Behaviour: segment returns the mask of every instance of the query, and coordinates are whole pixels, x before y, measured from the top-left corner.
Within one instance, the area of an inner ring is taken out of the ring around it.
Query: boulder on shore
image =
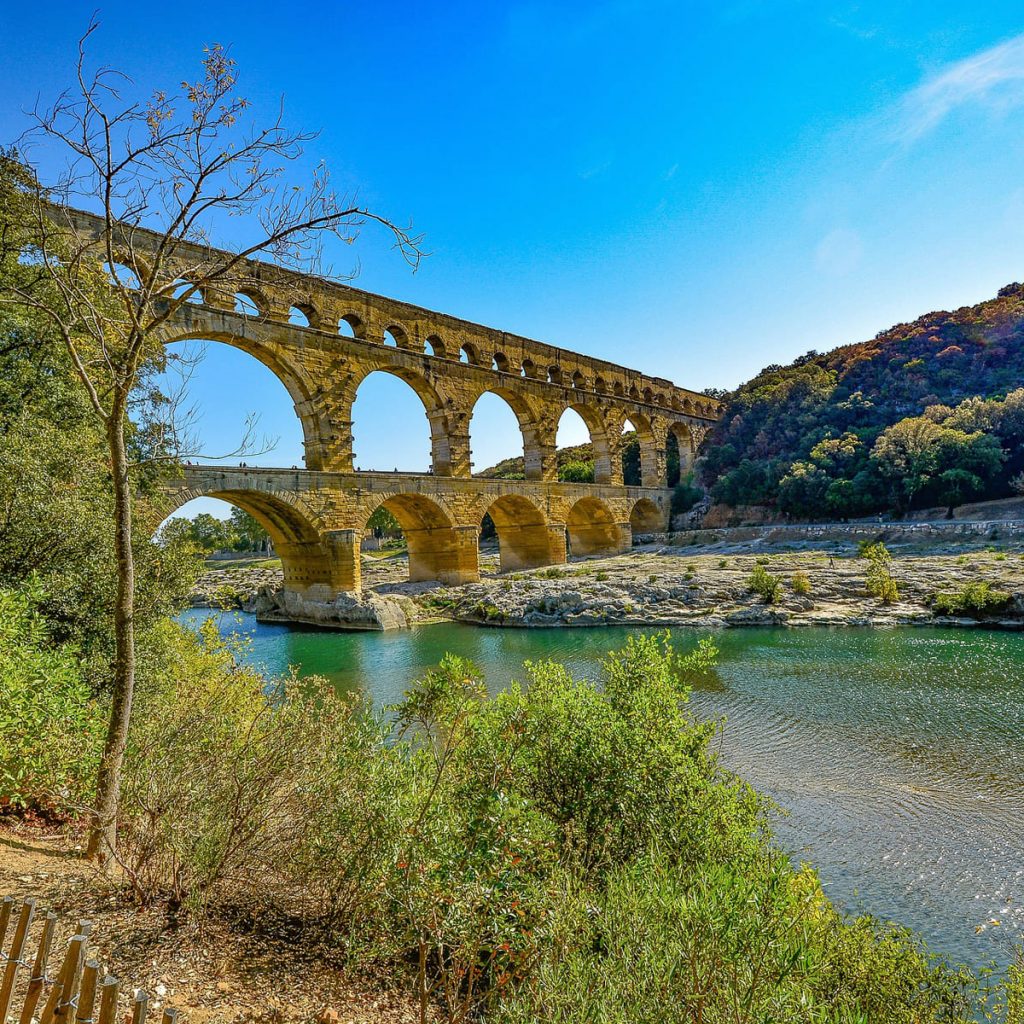
[[[254,610],[258,621],[300,623],[344,629],[380,631],[409,628],[410,615],[405,606],[410,600],[404,597],[386,597],[372,593],[361,597],[349,592],[342,593],[330,601],[316,601],[279,587],[263,586],[256,596]]]

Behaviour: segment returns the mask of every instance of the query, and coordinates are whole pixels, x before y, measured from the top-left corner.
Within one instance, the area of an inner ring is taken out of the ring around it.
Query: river
[[[1024,634],[940,630],[807,630],[727,630],[715,636],[721,652],[715,677],[692,693],[691,706],[701,717],[725,719],[721,739],[723,761],[785,809],[773,822],[778,841],[794,859],[813,863],[833,901],[850,910],[863,910],[910,926],[924,935],[933,950],[974,966],[993,960],[1004,965],[1024,933]],[[398,700],[409,683],[451,650],[479,664],[494,691],[521,674],[523,659],[557,658],[579,675],[595,677],[602,655],[622,642],[628,630],[615,628],[531,630],[487,629],[445,623],[390,633],[319,632],[256,623],[252,615],[222,615],[221,628],[249,635],[248,659],[273,674],[297,665],[302,674],[323,674],[341,689],[363,688],[380,704]],[[674,637],[682,649],[695,643],[696,635],[679,630]],[[212,612],[194,609],[184,617],[195,623]]]

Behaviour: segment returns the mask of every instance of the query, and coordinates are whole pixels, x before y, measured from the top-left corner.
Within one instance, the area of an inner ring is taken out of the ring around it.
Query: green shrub
[[[809,596],[812,592],[812,586],[809,578],[805,572],[796,572],[791,576],[790,585],[793,593],[800,596]]]
[[[670,507],[670,515],[675,516],[689,511],[705,496],[702,488],[694,484],[694,475],[691,471],[674,487]]]
[[[982,615],[1003,610],[1012,600],[1012,594],[994,589],[988,581],[968,583],[958,592],[940,592],[935,594],[933,600],[933,608],[936,614],[957,616],[967,614]]]
[[[54,644],[47,624],[37,611],[40,595],[32,583],[18,590],[0,589],[0,806],[28,807],[61,813],[84,809],[91,796],[104,734],[104,711],[84,679],[77,651],[70,645]]]
[[[781,578],[768,572],[760,562],[755,567],[747,582],[748,592],[759,595],[766,604],[773,604],[777,602],[781,594],[782,585]]]
[[[691,871],[657,850],[614,869],[597,893],[567,878],[552,927],[553,940],[537,966],[532,983],[503,1004],[494,1019],[501,1024],[529,1024],[540,1020],[574,1024],[602,1021],[676,1024],[683,1021],[796,1022],[895,1024],[969,1020],[975,995],[972,979],[941,964],[931,962],[908,933],[887,928],[869,918],[845,920],[829,905],[812,870],[795,871],[781,854],[765,850],[742,862],[710,864]]]
[[[891,556],[883,543],[878,541],[875,542],[862,542],[859,546],[859,556],[869,561],[869,566],[865,580],[865,586],[868,593],[887,605],[896,602],[899,598],[898,586],[891,573]]]

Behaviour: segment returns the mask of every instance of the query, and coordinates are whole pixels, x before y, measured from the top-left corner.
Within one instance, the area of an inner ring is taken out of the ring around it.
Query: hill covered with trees
[[[705,444],[700,475],[715,501],[727,505],[768,504],[793,517],[846,517],[891,510],[900,515],[916,507],[1002,497],[1024,488],[1024,286],[1016,282],[1000,290],[997,298],[951,312],[935,312],[879,333],[873,340],[820,353],[811,351],[787,366],[771,365],[726,397],[726,413]]]

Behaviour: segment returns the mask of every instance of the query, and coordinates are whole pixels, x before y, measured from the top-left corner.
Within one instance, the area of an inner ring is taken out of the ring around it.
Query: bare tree
[[[330,237],[351,243],[367,221],[381,225],[414,269],[422,255],[418,237],[333,190],[323,164],[302,175],[303,147],[315,136],[286,129],[279,114],[266,128],[242,126],[249,103],[237,93],[235,63],[220,45],[205,49],[201,77],[172,93],[157,91],[147,100],[133,100],[134,85],[124,74],[109,67],[88,71],[85,45],[97,26],[94,21],[80,42],[75,85],[51,106],[32,111],[32,125],[19,145],[41,145],[48,158],[63,154],[67,166],[35,202],[37,248],[25,255],[47,287],[21,283],[0,300],[34,306],[51,319],[106,436],[113,484],[115,547],[118,577],[113,617],[114,649],[110,722],[101,761],[87,855],[101,865],[109,863],[115,850],[121,771],[131,713],[136,670],[134,619],[133,467],[127,438],[132,404],[147,368],[161,364],[161,330],[184,305],[211,290],[231,294],[247,259],[257,256],[287,267],[331,275],[321,267],[322,244]],[[228,253],[210,248],[212,232],[228,217],[242,218],[252,240]],[[99,215],[99,229],[74,214],[77,205]],[[174,444],[175,431],[165,425],[163,441]]]

